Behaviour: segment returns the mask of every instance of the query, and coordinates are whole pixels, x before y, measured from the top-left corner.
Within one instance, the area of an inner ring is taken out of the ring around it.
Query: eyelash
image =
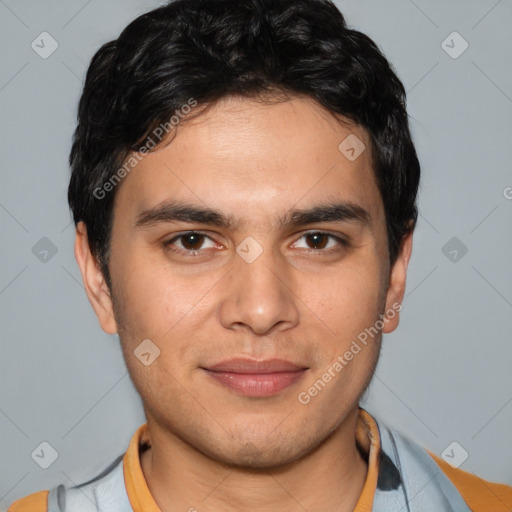
[[[207,233],[200,231],[189,231],[176,236],[167,241],[163,244],[165,248],[170,250],[175,253],[189,257],[196,257],[200,256],[201,249],[197,250],[188,250],[176,248],[171,245],[176,241],[182,239],[192,234],[202,235],[213,241]],[[298,240],[307,236],[316,234],[326,236],[336,241],[343,247],[348,247],[349,243],[344,239],[337,236],[331,233],[322,231],[309,231],[311,232],[304,233]],[[308,254],[318,254],[320,253],[329,254],[337,252],[341,249],[338,247],[335,248],[327,249],[311,249],[304,251]]]

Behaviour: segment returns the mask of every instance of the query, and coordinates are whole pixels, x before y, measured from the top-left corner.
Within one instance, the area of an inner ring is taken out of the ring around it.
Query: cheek
[[[208,280],[193,280],[171,273],[162,258],[158,261],[150,256],[139,254],[126,254],[122,262],[117,261],[117,277],[115,281],[118,285],[118,297],[123,314],[125,329],[130,336],[140,337],[140,336],[158,339],[164,337],[174,325],[192,311],[208,288]]]
[[[332,407],[351,406],[366,386],[372,375],[379,353],[381,333],[374,328],[385,305],[385,289],[383,282],[380,261],[377,257],[369,257],[348,263],[330,274],[329,278],[318,282],[318,286],[302,290],[302,296],[308,299],[304,301],[315,314],[308,314],[310,325],[306,326],[306,331],[319,334],[320,330],[324,333],[315,344],[319,349],[316,354],[318,363],[306,385],[303,389],[319,409],[328,411]],[[316,392],[318,398],[312,398]]]
[[[195,367],[193,363],[200,359],[202,346],[195,343],[198,333],[204,332],[207,320],[212,315],[212,300],[215,296],[215,291],[222,278],[222,274],[210,273],[199,277],[179,275],[176,271],[172,272],[165,263],[152,261],[148,258],[134,257],[132,261],[127,254],[123,264],[117,267],[118,276],[125,276],[120,280],[115,300],[119,329],[125,361],[135,378],[143,388],[150,385],[154,389],[167,386],[173,387],[172,374],[180,381],[182,376]],[[160,355],[151,366],[145,367],[134,355],[134,351],[145,339],[149,339],[160,349]]]
[[[378,262],[366,259],[364,264],[347,264],[321,278],[316,279],[314,283],[310,282],[302,286],[298,295],[317,317],[325,322],[332,334],[345,338],[354,334],[357,330],[368,326],[368,322],[375,322],[375,315],[379,314],[385,300],[385,292]]]

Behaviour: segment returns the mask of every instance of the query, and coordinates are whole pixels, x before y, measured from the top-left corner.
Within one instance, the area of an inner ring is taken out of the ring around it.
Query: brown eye
[[[349,246],[349,243],[343,238],[327,232],[310,232],[301,236],[293,245],[293,247],[303,249],[308,253],[316,254],[320,255],[333,253],[341,251]]]
[[[182,245],[184,249],[191,250],[196,250],[200,249],[204,241],[205,235],[198,233],[189,233],[180,237],[182,241]]]
[[[312,245],[314,249],[323,249],[327,244],[330,237],[330,235],[323,233],[312,233],[305,236],[308,243]]]
[[[194,257],[204,255],[206,255],[205,250],[208,249],[212,249],[219,246],[209,236],[204,233],[191,231],[180,234],[163,243],[164,248],[173,252],[179,255]]]

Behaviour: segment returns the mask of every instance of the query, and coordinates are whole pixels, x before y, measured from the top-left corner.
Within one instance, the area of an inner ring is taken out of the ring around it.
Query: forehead
[[[363,128],[340,118],[336,118],[312,99],[296,97],[285,101],[270,103],[235,97],[226,97],[198,116],[179,125],[173,141],[144,156],[125,179],[117,193],[115,210],[121,210],[124,215],[136,216],[141,211],[172,199],[210,205],[239,216],[261,217],[272,212],[281,216],[291,207],[317,203],[328,195],[331,200],[338,199],[365,205],[374,217],[382,207],[372,168],[369,136]]]

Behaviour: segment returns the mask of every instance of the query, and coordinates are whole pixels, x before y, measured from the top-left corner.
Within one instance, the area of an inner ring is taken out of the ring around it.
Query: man
[[[416,200],[420,169],[408,127],[404,88],[371,39],[348,28],[335,5],[325,0],[178,0],[138,18],[94,56],[87,73],[72,150],[69,201],[77,228],[75,253],[90,302],[105,333],[119,334],[126,365],[143,402],[147,422],[136,431],[127,451],[95,479],[74,488],[59,487],[29,496],[11,505],[10,512],[246,511],[375,512],[511,511],[512,487],[486,482],[447,463],[386,426],[358,406],[378,361],[382,335],[397,328],[417,215]]]

